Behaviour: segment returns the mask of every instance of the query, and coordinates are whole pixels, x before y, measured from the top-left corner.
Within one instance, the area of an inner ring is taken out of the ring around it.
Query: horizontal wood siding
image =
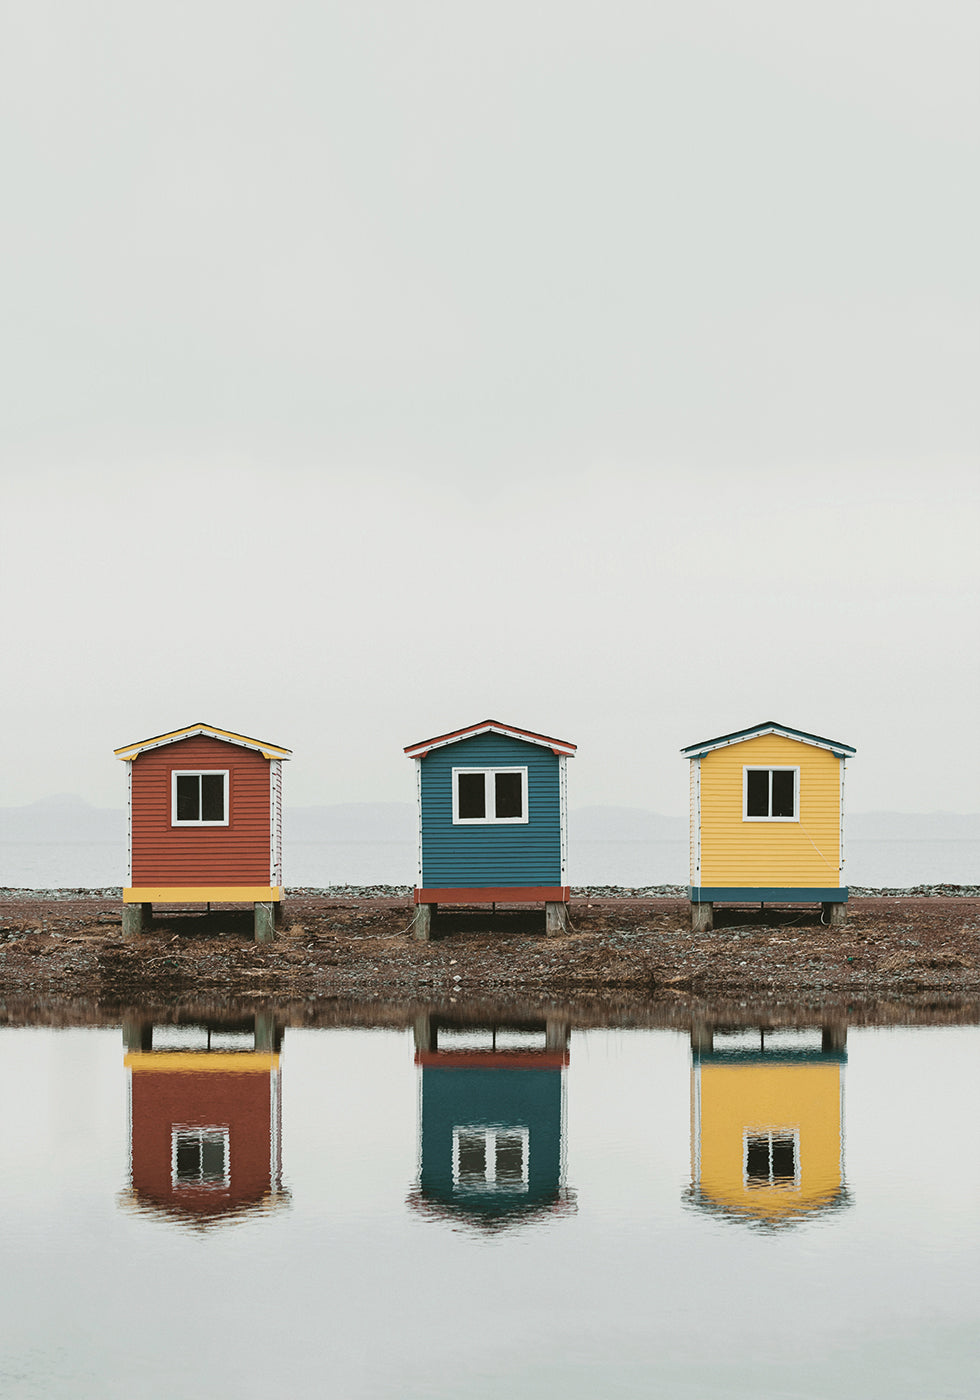
[[[835,887],[840,886],[840,760],[827,750],[776,735],[766,735],[712,751],[701,758],[701,885],[724,887]],[[800,766],[800,822],[748,822],[743,820],[743,766]]]
[[[205,736],[199,736],[143,752],[132,763],[132,885],[190,887],[270,884],[270,763],[260,753]],[[171,775],[174,770],[225,769],[229,771],[229,823],[227,827],[172,827],[171,822]]]
[[[558,757],[549,749],[489,732],[432,750],[421,762],[423,887],[458,888],[561,885],[560,789]],[[469,767],[526,766],[528,770],[528,798],[529,820],[527,824],[452,825],[452,768]]]

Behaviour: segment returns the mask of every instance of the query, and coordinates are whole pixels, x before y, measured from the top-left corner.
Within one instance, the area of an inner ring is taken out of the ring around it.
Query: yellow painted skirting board
[[[217,887],[140,887],[124,888],[122,893],[123,903],[194,903],[217,902],[276,902],[282,899],[282,887],[260,886],[221,886]]]
[[[278,1067],[279,1055],[273,1053],[232,1051],[140,1052],[128,1052],[124,1059],[124,1066],[135,1071],[249,1073],[270,1072]]]

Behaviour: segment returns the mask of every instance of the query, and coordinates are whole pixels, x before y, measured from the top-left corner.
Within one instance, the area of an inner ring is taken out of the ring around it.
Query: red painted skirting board
[[[570,898],[570,886],[551,886],[547,887],[455,888],[415,888],[413,901],[417,904],[447,904],[553,902],[567,903]]]

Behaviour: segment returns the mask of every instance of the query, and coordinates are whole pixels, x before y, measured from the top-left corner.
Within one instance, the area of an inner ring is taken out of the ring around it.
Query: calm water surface
[[[350,1397],[906,1397],[975,1395],[980,1344],[980,1125],[976,1096],[979,1028],[862,1030],[836,1023],[780,1033],[698,1022],[691,1031],[571,1030],[566,1023],[486,1018],[478,1026],[454,1010],[454,1023],[419,1014],[410,1030],[284,1029],[269,1015],[178,1027],[131,1018],[115,1029],[8,1028],[0,1031],[0,1087],[3,1097],[0,1310],[0,1395],[127,1397],[304,1394]]]

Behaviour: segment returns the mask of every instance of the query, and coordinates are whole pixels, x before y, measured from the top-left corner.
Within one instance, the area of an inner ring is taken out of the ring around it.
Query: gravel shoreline
[[[0,894],[0,1006],[22,997],[45,1002],[87,999],[99,1005],[137,1004],[148,999],[163,1005],[193,997],[258,997],[296,1003],[527,1001],[572,1009],[614,1003],[647,1013],[654,1004],[717,1001],[763,1005],[903,1003],[907,1007],[960,1005],[965,1011],[980,1000],[980,894],[932,895],[879,893],[851,898],[846,926],[834,930],[820,924],[819,907],[723,906],[710,933],[692,933],[687,899],[619,892],[572,897],[569,932],[546,937],[540,908],[462,909],[441,913],[438,938],[424,945],[410,935],[411,905],[405,893],[373,887],[357,897],[347,890],[290,893],[275,943],[255,945],[250,909],[158,910],[151,927],[138,940],[123,940],[117,891],[5,891]]]

